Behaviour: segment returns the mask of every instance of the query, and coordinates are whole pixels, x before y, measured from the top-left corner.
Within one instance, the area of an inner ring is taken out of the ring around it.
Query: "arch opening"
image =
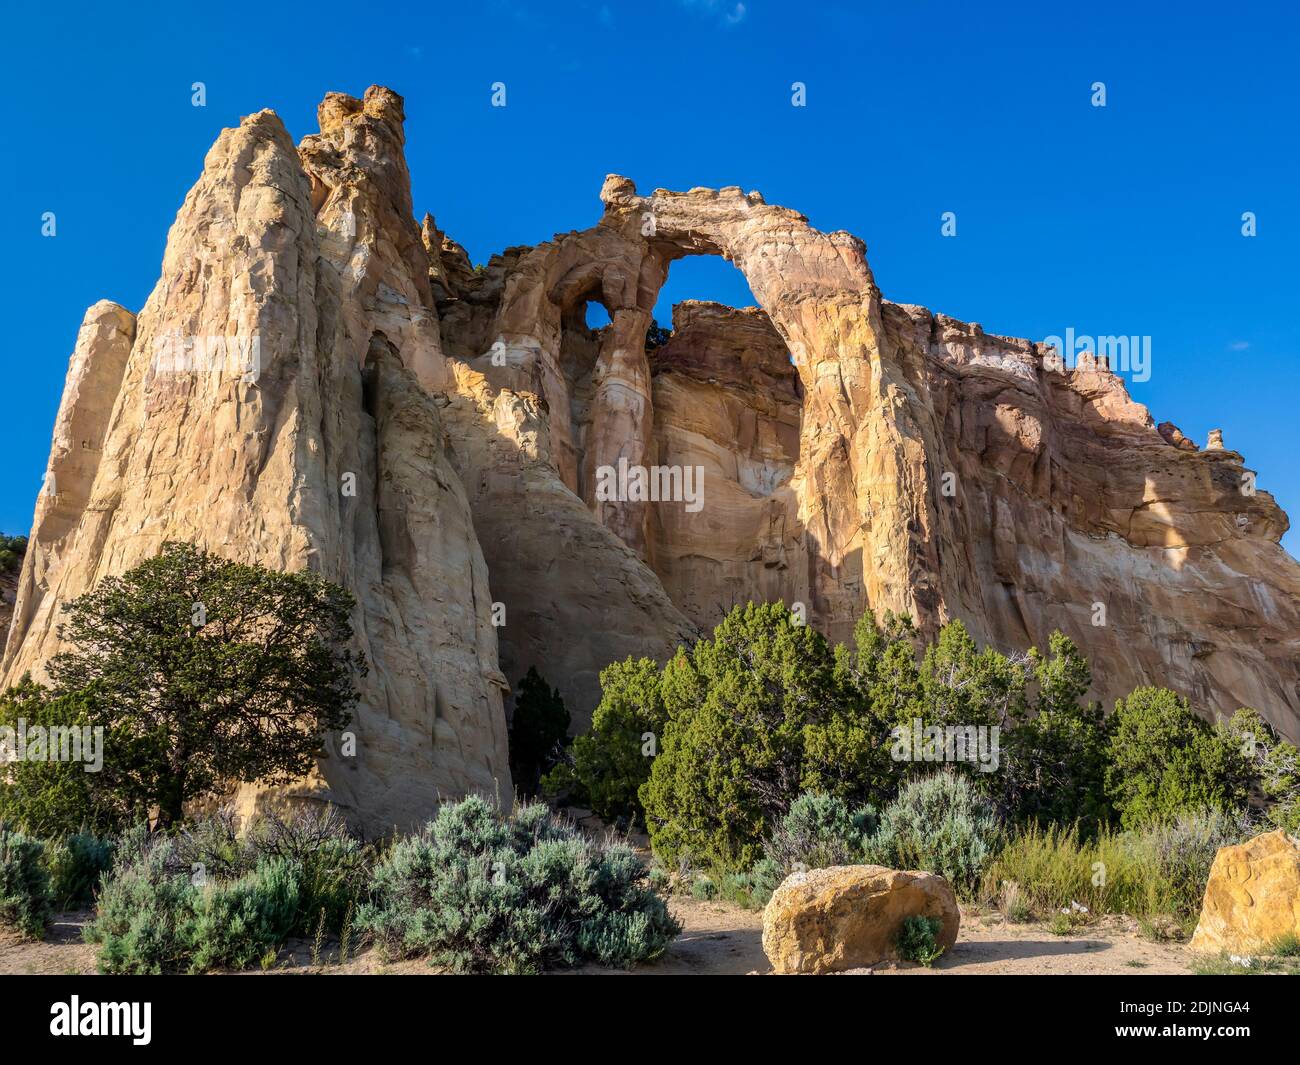
[[[701,628],[711,629],[736,603],[774,601],[810,603],[811,562],[799,514],[798,493],[803,387],[784,339],[758,304],[742,271],[718,252],[701,251],[672,260],[655,306],[646,346],[651,395],[651,453],[656,464],[683,478],[692,469],[702,490],[698,508],[671,501],[648,505],[646,517],[646,558],[676,606]]]

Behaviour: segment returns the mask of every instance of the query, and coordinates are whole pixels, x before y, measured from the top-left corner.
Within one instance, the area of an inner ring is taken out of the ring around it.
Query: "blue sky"
[[[296,139],[315,130],[315,107],[325,92],[386,84],[406,96],[408,147],[417,215],[426,210],[480,262],[497,250],[596,222],[604,174],[625,173],[643,190],[736,184],[808,215],[815,226],[859,234],[884,295],[981,323],[987,331],[1038,339],[1073,328],[1079,333],[1151,336],[1154,368],[1133,394],[1200,444],[1216,426],[1286,509],[1300,510],[1300,474],[1294,461],[1300,357],[1297,179],[1300,169],[1299,17],[1290,5],[1075,4],[668,2],[337,4],[134,5],[126,15],[86,4],[10,5],[0,70],[9,100],[0,181],[7,252],[0,260],[0,291],[6,292],[7,461],[0,465],[0,531],[27,532],[70,351],[85,307],[104,297],[138,310],[156,280],[167,229],[218,131],[263,106],[277,110]],[[723,260],[699,257],[675,264],[659,310],[688,297],[751,302],[743,277]],[[494,81],[507,83],[507,107],[489,106]],[[941,237],[942,212],[957,214],[957,237]],[[806,84],[807,107],[790,106],[794,81]],[[41,236],[41,215],[56,213],[57,237]],[[1244,211],[1256,213],[1258,236],[1241,236]],[[207,106],[191,106],[193,82],[206,83]],[[1095,81],[1106,83],[1106,107],[1091,106]]]

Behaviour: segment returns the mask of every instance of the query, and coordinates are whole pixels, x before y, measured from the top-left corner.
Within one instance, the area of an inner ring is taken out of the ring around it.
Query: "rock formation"
[[[1198,923],[1190,944],[1192,951],[1211,952],[1227,951],[1249,956],[1300,936],[1300,844],[1281,830],[1256,836],[1245,843],[1220,849],[1213,861]]]
[[[918,915],[939,922],[934,945],[942,952],[956,944],[961,914],[952,888],[944,878],[929,872],[900,871],[874,865],[831,866],[793,873],[782,882],[764,908],[762,945],[776,975],[816,975],[867,967],[880,963],[900,960],[897,941],[904,920]]]
[[[1278,545],[1288,519],[1216,434],[1202,452],[1168,422],[1158,427],[1103,362],[1086,359],[1067,371],[1046,347],[882,299],[858,237],[814,230],[803,216],[734,187],[641,195],[626,177],[606,178],[598,224],[532,247],[508,248],[479,270],[429,215],[416,224],[405,157],[402,98],[374,87],[361,100],[332,92],[319,107],[319,130],[296,147],[269,110],[222,133],[170,231],[161,279],[139,316],[102,302],[89,311],[74,352],[5,655],[4,681],[36,671],[56,648],[59,606],[175,538],[277,567],[314,567],[357,595],[356,642],[371,664],[356,722],[357,756],[341,757],[334,740],[302,794],[335,800],[376,830],[422,818],[443,793],[510,791],[504,742],[509,686],[534,664],[565,696],[578,729],[590,718],[602,666],[631,654],[662,658],[737,602],[780,598],[803,604],[809,622],[841,640],[863,609],[909,612],[927,634],[952,617],[1004,650],[1042,643],[1060,627],[1092,657],[1097,695],[1108,700],[1143,682],[1177,687],[1209,714],[1252,704],[1293,740],[1300,734],[1300,567]],[[720,254],[742,270],[761,308],[682,303],[666,343],[646,345],[656,299],[675,259]],[[702,469],[701,503],[607,490],[609,472],[638,470],[679,491]],[[608,327],[586,327],[589,301],[609,311]]]
[[[486,570],[462,483],[448,462],[437,404],[427,389],[446,373],[435,322],[419,320],[428,294],[427,265],[418,227],[405,209],[405,170],[391,158],[401,145],[401,101],[394,93],[373,88],[363,102],[330,95],[321,106],[322,134],[306,140],[301,157],[277,116],[264,110],[221,134],[170,231],[160,280],[138,318],[104,303],[92,308],[79,338],[56,427],[49,483],[38,509],[6,656],[6,681],[40,668],[59,647],[57,608],[108,574],[122,572],[173,538],[277,568],[315,568],[356,594],[355,637],[370,666],[355,719],[356,755],[343,758],[336,737],[329,738],[320,779],[304,782],[302,794],[335,801],[373,832],[427,817],[441,795],[510,790],[502,691]]]

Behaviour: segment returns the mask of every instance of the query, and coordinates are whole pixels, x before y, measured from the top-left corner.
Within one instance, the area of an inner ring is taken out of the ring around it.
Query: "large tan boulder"
[[[1300,846],[1296,839],[1279,830],[1258,836],[1242,844],[1219,849],[1212,866],[1198,924],[1190,945],[1193,950],[1208,952],[1226,951],[1247,953],[1264,949],[1285,935],[1300,935]]]
[[[764,909],[762,942],[765,953],[777,974],[820,974],[863,967],[899,958],[895,941],[904,919],[915,914],[938,919],[943,925],[935,940],[945,952],[957,941],[960,916],[954,893],[945,878],[931,873],[897,870],[871,865],[832,867],[791,874],[778,888]]]

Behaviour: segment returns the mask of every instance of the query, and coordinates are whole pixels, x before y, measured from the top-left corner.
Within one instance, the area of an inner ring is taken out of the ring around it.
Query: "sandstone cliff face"
[[[662,503],[651,507],[647,528],[655,570],[674,602],[702,629],[712,627],[732,605],[753,600],[809,603],[811,596],[810,552],[799,516],[799,499],[793,481],[799,458],[801,387],[787,348],[763,311],[753,308],[738,310],[711,303],[685,302],[674,308],[673,334],[666,344],[650,352],[655,462],[664,466],[701,469],[705,494],[699,511]]]
[[[815,232],[803,217],[737,188],[639,195],[628,180],[611,175],[601,192],[606,212],[598,225],[531,249],[512,249],[465,286],[457,312],[481,353],[495,342],[507,355],[504,366],[483,372],[521,394],[533,393],[548,416],[554,468],[598,520],[652,568],[675,605],[696,627],[709,627],[736,601],[779,598],[804,604],[810,620],[834,639],[845,639],[863,608],[908,612],[929,635],[950,618],[962,618],[980,640],[1008,649],[1044,644],[1056,627],[1074,638],[1095,662],[1096,695],[1108,701],[1142,683],[1169,684],[1217,715],[1251,704],[1290,737],[1300,733],[1300,567],[1278,544],[1288,522],[1267,491],[1248,492],[1249,472],[1218,436],[1201,452],[1170,424],[1159,429],[1106,365],[1085,359],[1065,370],[1041,344],[986,335],[979,327],[881,299],[857,237]],[[640,338],[672,261],[688,254],[721,254],[738,265],[763,307],[759,313],[684,304],[668,344],[647,354]],[[597,499],[595,471],[623,463],[704,468],[706,503],[696,514],[676,503]],[[612,325],[594,333],[579,324],[588,299],[604,304]]]
[[[109,573],[122,572],[174,538],[281,569],[316,568],[356,594],[356,642],[371,664],[355,719],[356,756],[342,757],[336,736],[328,741],[319,779],[305,782],[299,794],[336,801],[370,831],[410,825],[429,815],[441,795],[510,790],[499,672],[485,567],[461,483],[447,462],[437,407],[418,380],[441,370],[439,344],[392,293],[427,291],[427,264],[414,220],[396,216],[373,155],[400,151],[401,101],[386,90],[371,90],[364,103],[329,97],[320,109],[323,133],[299,154],[277,117],[262,111],[221,135],[171,229],[161,278],[128,337],[129,315],[116,330],[83,329],[59,416],[51,468],[59,478],[60,497],[40,503],[33,539],[43,547],[29,552],[5,665],[6,683],[40,667],[58,649],[57,608]],[[102,432],[102,454],[67,476],[67,440],[73,429],[93,442]]]
[[[420,820],[442,795],[510,790],[505,739],[508,686],[534,664],[566,697],[578,729],[590,718],[602,666],[631,654],[663,658],[738,601],[779,599],[803,604],[811,624],[842,640],[863,609],[906,611],[928,632],[959,616],[982,641],[1019,649],[1061,627],[1088,652],[1104,699],[1150,681],[1182,689],[1210,713],[1252,704],[1293,740],[1300,735],[1300,568],[1277,543],[1288,522],[1267,492],[1244,494],[1242,457],[1220,445],[1199,452],[1172,424],[1159,427],[1102,365],[1055,370],[1042,347],[881,298],[857,237],[813,230],[802,216],[735,188],[641,195],[627,178],[607,177],[597,225],[497,255],[481,272],[429,216],[415,224],[403,147],[404,101],[390,90],[372,87],[362,100],[331,93],[319,107],[320,130],[295,147],[272,112],[254,114],[218,138],[170,233],[160,281],[138,318],[108,303],[90,309],[74,352],[49,464],[56,492],[40,498],[3,665],[9,683],[56,651],[59,606],[175,538],[280,568],[314,567],[355,593],[357,645],[371,663],[355,725],[357,756],[345,759],[331,737],[318,776],[297,791],[338,802],[375,831]],[[668,342],[646,350],[653,307],[674,260],[690,254],[722,254],[744,273],[761,308],[680,304]],[[609,470],[651,467],[704,470],[701,506],[602,492]],[[593,300],[609,311],[610,325],[589,330],[584,307]]]
[[[1099,693],[1109,700],[1144,682],[1164,684],[1185,693],[1202,709],[1228,715],[1240,705],[1254,706],[1290,737],[1300,731],[1300,567],[1277,543],[1289,524],[1269,493],[1256,491],[1239,454],[1221,447],[1197,452],[1173,426],[1173,441],[1157,430],[1146,408],[1130,399],[1120,378],[1093,360],[1062,373],[1041,345],[985,335],[980,329],[921,309],[885,304],[886,333],[897,360],[917,382],[929,458],[934,469],[953,472],[954,495],[937,499],[940,586],[946,611],[967,621],[978,638],[1006,647],[1039,644],[1057,627],[1077,641],[1091,657]]]

